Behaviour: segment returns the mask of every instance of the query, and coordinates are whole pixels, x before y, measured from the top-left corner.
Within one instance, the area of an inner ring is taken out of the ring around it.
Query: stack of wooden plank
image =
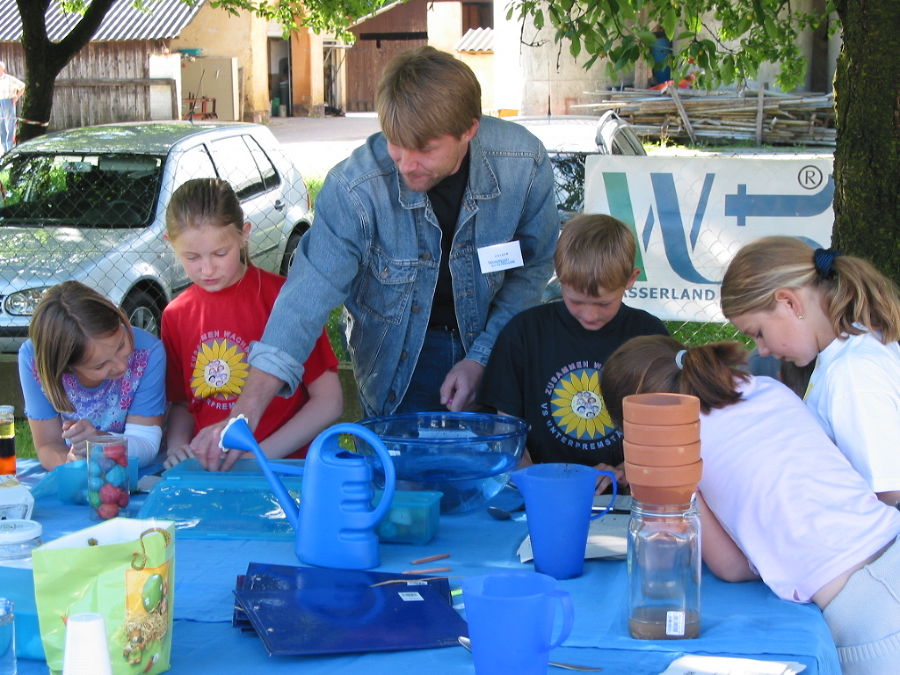
[[[670,86],[660,91],[629,89],[621,91],[587,92],[599,98],[598,102],[576,106],[600,114],[611,109],[632,123],[638,135],[684,142],[726,143],[749,141],[761,145],[794,145],[835,146],[833,95],[829,94],[787,94],[768,90],[720,91],[706,92]]]

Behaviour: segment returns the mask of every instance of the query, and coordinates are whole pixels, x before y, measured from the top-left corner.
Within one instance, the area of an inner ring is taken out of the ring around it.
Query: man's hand
[[[190,443],[188,449],[198,460],[207,471],[228,471],[241,453],[236,452],[224,453],[219,446],[222,431],[230,420],[225,420],[202,428]]]
[[[484,372],[484,366],[473,360],[467,359],[462,359],[449,371],[440,389],[441,404],[445,405],[450,411],[456,412],[466,409],[473,403]]]
[[[223,452],[219,446],[221,434],[230,419],[242,413],[246,418],[250,429],[254,431],[268,405],[284,383],[276,377],[251,366],[248,378],[238,399],[232,408],[229,418],[200,430],[189,445],[190,450],[207,471],[229,471],[236,461],[246,454],[238,451]]]

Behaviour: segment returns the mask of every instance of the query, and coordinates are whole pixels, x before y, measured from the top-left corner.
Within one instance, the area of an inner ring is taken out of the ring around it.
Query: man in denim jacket
[[[552,272],[552,257],[559,228],[551,166],[542,143],[520,125],[481,115],[481,88],[470,68],[450,55],[425,46],[397,56],[386,68],[375,94],[381,130],[330,172],[317,198],[315,224],[299,244],[291,271],[274,307],[262,339],[251,347],[251,373],[231,414],[244,413],[253,427],[275,394],[285,395],[299,386],[304,361],[332,308],[343,303],[348,313],[348,342],[362,405],[366,416],[447,408],[456,412],[471,405],[498,333],[513,315],[539,302],[543,287]],[[218,427],[202,431],[191,447],[207,468],[219,469]],[[221,468],[229,468],[238,453],[230,453]]]

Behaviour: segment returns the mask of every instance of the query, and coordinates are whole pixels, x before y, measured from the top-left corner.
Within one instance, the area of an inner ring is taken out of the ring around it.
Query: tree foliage
[[[641,60],[654,64],[651,49],[661,28],[677,47],[666,59],[676,81],[693,70],[698,86],[712,88],[753,79],[764,62],[778,64],[776,83],[786,91],[803,83],[807,64],[800,48],[800,32],[818,29],[826,20],[830,31],[841,30],[842,44],[834,85],[837,138],[834,167],[835,183],[833,243],[843,250],[867,258],[900,284],[900,235],[898,205],[900,123],[900,86],[896,64],[896,28],[900,23],[899,0],[824,0],[800,2],[792,0],[534,0],[508,0],[507,18],[531,19],[537,28],[550,27],[561,49],[566,45],[573,56],[584,56],[587,69],[602,57],[611,76]]]
[[[277,0],[207,0],[211,7],[221,9],[235,15],[245,11],[276,22],[282,26],[286,35],[301,26],[305,26],[317,32],[332,32],[350,40],[354,37],[347,30],[355,20],[379,9],[394,0]],[[58,0],[64,11],[85,14],[90,4],[88,0]],[[156,0],[133,0],[132,4],[138,8],[151,11]],[[203,0],[182,0],[185,4],[195,5]],[[46,0],[42,0],[39,4],[47,4]]]
[[[834,0],[827,0],[819,10],[804,11],[793,8],[790,0],[550,0],[512,0],[508,6],[507,18],[532,19],[537,28],[551,26],[555,31],[555,40],[561,44],[568,43],[571,54],[576,57],[583,54],[587,57],[586,68],[590,68],[598,58],[607,59],[606,66],[611,76],[628,68],[641,59],[654,64],[651,48],[658,37],[654,33],[661,29],[678,47],[666,60],[678,80],[690,70],[695,72],[699,86],[713,88],[755,77],[762,62],[774,62],[781,66],[775,82],[783,89],[790,90],[803,82],[806,62],[798,46],[797,36],[800,31],[818,28],[834,9]]]

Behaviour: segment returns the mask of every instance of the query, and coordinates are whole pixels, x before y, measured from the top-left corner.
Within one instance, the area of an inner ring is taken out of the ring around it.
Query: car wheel
[[[295,252],[301,238],[308,228],[304,227],[300,229],[295,230],[290,236],[285,247],[285,250],[280,269],[280,274],[283,276],[287,276],[294,258]]]
[[[133,327],[140,328],[158,337],[160,333],[161,315],[161,309],[159,305],[151,294],[142,290],[134,290],[122,301],[122,308]]]

